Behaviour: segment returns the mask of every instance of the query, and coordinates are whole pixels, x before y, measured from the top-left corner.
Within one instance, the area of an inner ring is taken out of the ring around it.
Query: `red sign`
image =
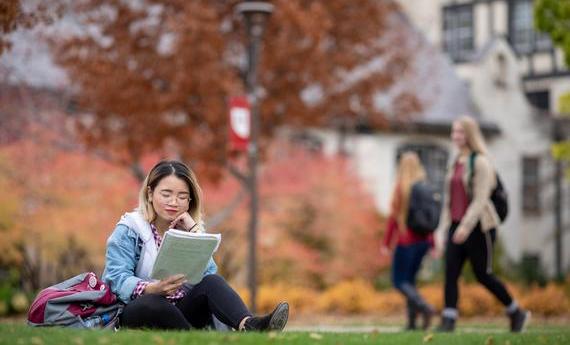
[[[229,142],[231,151],[246,151],[249,142],[251,122],[250,107],[248,100],[244,95],[239,97],[234,97],[230,99],[229,106],[230,138]]]

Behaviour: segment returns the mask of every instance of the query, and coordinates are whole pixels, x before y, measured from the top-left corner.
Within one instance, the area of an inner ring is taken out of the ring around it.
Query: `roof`
[[[450,123],[459,116],[468,115],[480,119],[481,115],[471,97],[467,83],[459,78],[449,57],[439,49],[431,45],[420,31],[402,14],[402,20],[409,31],[409,36],[415,45],[415,54],[412,64],[414,72],[407,82],[417,95],[424,105],[423,111],[415,116],[415,123],[422,124],[432,124],[436,126],[443,123]]]

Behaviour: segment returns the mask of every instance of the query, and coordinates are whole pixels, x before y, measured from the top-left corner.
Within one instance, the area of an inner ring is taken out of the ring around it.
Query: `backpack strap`
[[[473,188],[473,180],[475,172],[475,161],[477,154],[478,153],[474,151],[470,153],[469,158],[468,164],[469,169],[468,188],[468,193],[470,197],[471,199],[473,194],[473,192],[472,194]]]

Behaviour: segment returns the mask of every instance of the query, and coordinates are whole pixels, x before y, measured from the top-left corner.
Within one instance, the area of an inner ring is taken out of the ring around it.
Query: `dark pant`
[[[392,282],[397,289],[401,290],[402,284],[408,283],[415,286],[417,274],[421,266],[421,263],[429,248],[429,244],[428,241],[422,241],[420,242],[408,245],[397,245],[394,254],[392,262]]]
[[[415,287],[417,274],[421,266],[421,263],[429,248],[428,240],[408,245],[398,245],[395,250],[392,262],[392,281],[395,287],[403,294],[406,299],[407,305],[408,328],[413,330],[416,326],[416,314],[419,312],[426,314],[430,313],[432,309],[430,305],[424,300]]]
[[[251,314],[239,296],[227,283],[223,278],[217,275],[207,275],[197,284],[180,300],[174,305],[163,296],[154,294],[143,295],[130,302],[124,309],[121,318],[121,326],[132,328],[186,329],[195,328],[204,328],[213,324],[212,315],[228,326],[238,329],[240,321]]]
[[[460,275],[466,259],[469,259],[474,273],[478,281],[498,299],[503,305],[507,306],[512,303],[512,298],[501,281],[492,273],[492,261],[493,245],[495,241],[496,233],[495,228],[485,233],[481,229],[479,223],[473,230],[464,243],[460,244],[453,243],[452,238],[459,224],[454,222],[451,226],[448,235],[445,257],[445,308],[457,309],[458,295],[458,279]]]

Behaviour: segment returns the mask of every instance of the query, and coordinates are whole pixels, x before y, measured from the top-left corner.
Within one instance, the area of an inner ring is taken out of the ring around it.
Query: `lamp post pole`
[[[248,238],[249,238],[248,265],[248,286],[250,294],[250,309],[254,314],[256,310],[257,284],[256,272],[257,268],[256,249],[258,217],[258,201],[257,178],[258,152],[258,140],[260,127],[259,104],[257,89],[257,71],[260,46],[265,24],[273,9],[273,5],[263,1],[244,1],[237,6],[237,10],[244,18],[247,31],[248,44],[247,49],[247,56],[248,62],[247,66],[246,87],[251,108],[250,127],[250,140],[248,150],[248,165],[249,171],[248,182],[248,186],[250,193],[250,216]]]

